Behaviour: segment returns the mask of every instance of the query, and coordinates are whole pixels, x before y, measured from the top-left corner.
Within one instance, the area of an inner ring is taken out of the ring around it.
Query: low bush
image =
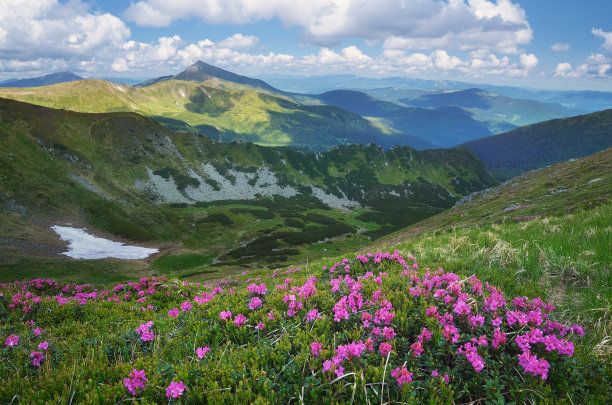
[[[378,252],[340,261],[316,270],[299,268],[256,274],[246,272],[214,282],[192,283],[150,277],[104,289],[89,285],[60,284],[46,279],[0,285],[0,379],[0,402],[113,403],[136,400],[145,403],[181,402],[186,403],[382,403],[508,403],[607,403],[611,394],[612,366],[574,350],[584,332],[580,326],[559,324],[555,307],[537,298],[511,297],[483,280],[421,267],[414,258],[395,253]]]

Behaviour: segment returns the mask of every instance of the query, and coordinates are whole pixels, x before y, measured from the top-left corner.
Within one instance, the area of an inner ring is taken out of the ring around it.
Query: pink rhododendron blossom
[[[318,309],[312,309],[307,313],[306,318],[307,321],[314,321],[320,318],[319,312]]]
[[[252,311],[263,306],[263,304],[260,298],[258,297],[253,297],[248,305],[250,310]]]
[[[179,316],[179,310],[176,308],[174,308],[168,311],[168,316],[171,318],[175,318]]]
[[[39,367],[41,362],[44,358],[44,357],[43,353],[36,351],[34,351],[30,353],[30,358],[32,358],[32,365]]]
[[[420,356],[424,350],[421,342],[419,340],[411,345],[411,349],[413,352],[414,356]]]
[[[166,389],[166,396],[168,400],[171,398],[177,398],[183,395],[185,389],[187,389],[187,388],[182,381],[178,381],[180,382],[171,382],[167,388]]]
[[[43,350],[47,350],[48,348],[48,343],[49,342],[45,341],[43,342],[38,345],[38,349]]]
[[[385,342],[381,344],[379,348],[379,351],[382,356],[386,356],[392,351],[392,347],[389,343]]]
[[[422,330],[421,334],[418,336],[418,340],[421,342],[425,342],[430,340],[431,339],[433,334],[428,329],[424,327]]]
[[[322,345],[317,341],[316,340],[310,344],[311,351],[313,356],[318,357],[319,357],[320,353],[321,348],[322,350]]]
[[[472,345],[471,343],[467,343],[462,345],[458,351],[458,353],[466,354],[465,355],[467,359],[471,364],[476,372],[480,372],[485,366],[485,364],[481,356],[477,352],[477,347]]]
[[[181,311],[186,312],[192,309],[192,305],[193,306],[191,302],[187,300],[182,303],[180,309],[181,307]]]
[[[494,336],[491,344],[493,348],[497,348],[501,345],[507,342],[506,336],[504,332],[503,332],[498,328],[496,328],[494,332]]]
[[[220,319],[223,320],[231,319],[232,318],[232,314],[231,311],[222,311],[220,314]]]
[[[244,315],[240,314],[237,314],[234,319],[234,324],[239,327],[241,326],[245,323],[247,319]]]
[[[411,382],[412,380],[413,373],[408,372],[406,368],[402,366],[391,371],[391,376],[395,378],[397,382],[400,387],[404,384]]]
[[[547,379],[547,374],[549,370],[550,366],[546,360],[542,359],[538,359],[536,355],[532,355],[529,351],[523,353],[518,355],[519,360],[519,364],[523,369],[525,374],[530,373],[535,376],[540,375],[542,380]]]
[[[210,347],[206,346],[204,347],[198,347],[196,350],[196,355],[199,359],[203,359],[205,356],[207,352],[211,350]]]
[[[135,395],[145,387],[145,383],[147,380],[144,369],[142,370],[133,369],[130,373],[128,378],[124,378],[124,384],[130,394]]]
[[[395,338],[396,334],[394,331],[394,329],[390,327],[384,327],[383,330],[382,334],[385,339],[388,340]]]
[[[259,322],[255,327],[256,330],[261,331],[265,329],[265,326],[263,322]]]
[[[8,336],[5,341],[5,346],[10,347],[18,346],[20,337],[17,335],[13,334],[9,336]]]

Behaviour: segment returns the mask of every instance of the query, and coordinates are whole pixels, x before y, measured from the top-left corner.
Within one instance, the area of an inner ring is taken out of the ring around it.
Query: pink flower
[[[42,332],[40,328],[38,327],[37,327],[33,329],[34,334],[38,336],[40,336]]]
[[[547,379],[547,374],[549,370],[550,366],[546,360],[542,359],[538,359],[536,355],[531,356],[531,352],[527,351],[517,356],[519,359],[519,364],[523,369],[525,374],[530,373],[535,376],[540,375],[542,380]]]
[[[20,337],[17,335],[11,334],[13,335],[8,336],[5,341],[5,346],[10,347],[18,346]]]
[[[220,319],[223,320],[231,319],[232,315],[231,311],[222,311],[220,314]]]
[[[475,328],[480,327],[484,325],[484,320],[485,322],[484,316],[480,315],[476,315],[474,316],[468,316],[468,321],[474,329]]]
[[[206,347],[198,347],[196,350],[196,355],[199,359],[203,359],[205,356],[207,352],[211,350],[209,347],[205,346]]]
[[[400,388],[403,384],[411,382],[412,380],[413,373],[408,372],[406,368],[402,366],[391,371],[391,376],[395,378]]]
[[[421,334],[418,336],[418,340],[421,342],[425,342],[430,340],[432,337],[432,332],[428,331],[428,329],[424,327],[422,330]]]
[[[248,305],[251,311],[255,311],[254,310],[263,306],[263,304],[260,298],[258,297],[253,297]]]
[[[172,381],[166,389],[166,394],[168,401],[171,397],[174,398],[178,398],[178,397],[183,395],[184,390],[187,389],[187,388],[182,381],[176,382]]]
[[[36,351],[34,351],[30,353],[30,358],[32,358],[32,364],[35,366],[40,366],[41,361],[45,358],[44,357],[43,353]]]
[[[255,329],[260,331],[265,329],[265,326],[263,322],[259,322],[255,327]]]
[[[322,345],[317,341],[316,340],[310,344],[311,350],[313,356],[318,357],[320,354],[320,350],[322,349]]]
[[[334,372],[335,372],[338,378],[342,377],[344,375],[344,371],[345,371],[344,367],[338,366]]]
[[[186,300],[181,305],[181,311],[186,312],[192,309],[192,305],[190,301]]]
[[[393,328],[389,327],[385,327],[384,326],[382,334],[386,340],[390,340],[394,338],[396,335]]]
[[[179,310],[177,308],[173,308],[168,312],[168,316],[172,318],[175,318],[179,316]]]
[[[584,330],[582,326],[576,324],[572,326],[572,329],[573,333],[580,337],[582,337],[584,334]]]
[[[319,312],[318,309],[313,309],[308,312],[306,317],[307,321],[315,321],[315,320],[320,318]]]
[[[333,364],[331,360],[326,360],[323,364],[322,372],[324,373],[328,371],[332,370]]]
[[[240,314],[237,314],[234,319],[234,324],[239,327],[240,326],[244,325],[247,319],[244,315]]]
[[[494,336],[492,342],[492,347],[495,348],[499,347],[502,344],[506,343],[507,339],[505,333],[503,332],[498,328],[496,328],[494,332]]]
[[[145,373],[145,370],[141,370],[133,369],[130,373],[128,378],[124,378],[124,385],[132,395],[136,395],[139,391],[143,389],[147,380]]]
[[[382,356],[386,356],[392,351],[392,347],[390,343],[385,342],[381,344],[379,348],[379,351]]]
[[[47,350],[48,346],[48,342],[46,341],[43,342],[38,345],[38,349],[43,350]]]
[[[268,315],[268,319],[272,321],[276,319],[275,318],[273,311],[269,311],[267,315]]]
[[[419,340],[411,345],[411,349],[413,350],[415,356],[420,356],[424,350],[421,342]]]

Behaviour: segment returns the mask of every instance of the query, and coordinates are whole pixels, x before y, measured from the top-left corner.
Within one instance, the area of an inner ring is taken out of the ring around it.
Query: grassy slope
[[[385,238],[377,244],[411,253],[434,266],[468,275],[472,273],[497,285],[513,296],[520,295],[542,296],[559,306],[567,321],[585,323],[590,331],[588,345],[600,353],[612,354],[612,229],[610,220],[612,216],[612,148],[588,157],[527,173],[453,208]]]
[[[516,129],[509,132],[469,142],[463,144],[479,156],[496,177],[504,180],[524,172],[572,158],[582,157],[602,150],[612,146],[612,110],[606,110],[595,113],[562,119],[548,121]]]
[[[91,272],[117,281],[138,271],[150,272],[164,270],[181,271],[212,262],[212,258],[236,250],[238,246],[277,232],[282,240],[269,244],[255,257],[248,260],[237,252],[224,258],[238,266],[265,259],[271,265],[295,255],[318,256],[355,248],[369,237],[387,233],[440,211],[456,200],[446,190],[462,195],[495,183],[482,164],[467,150],[438,150],[418,152],[406,147],[384,151],[378,147],[350,146],[336,148],[327,153],[305,154],[288,148],[270,149],[247,143],[220,144],[202,136],[170,131],[149,119],[133,113],[86,114],[50,109],[3,99],[0,103],[0,144],[11,153],[0,156],[0,170],[5,179],[0,186],[4,211],[2,226],[4,280],[45,274],[42,265],[53,270],[56,277],[78,281]],[[244,202],[242,207],[233,202],[183,207],[152,203],[148,195],[133,188],[135,180],[148,178],[145,168],[171,170],[188,178],[187,167],[197,171],[203,162],[211,162],[222,173],[232,168],[241,171],[267,167],[288,185],[301,189],[313,184],[331,193],[338,193],[338,189],[369,207],[347,213],[330,209],[311,197],[274,201],[267,199]],[[48,257],[64,247],[48,226],[65,222],[89,227],[101,236],[164,247],[164,252],[178,257],[164,267],[147,269],[147,262],[109,262],[109,271],[97,271],[104,266],[91,263],[83,273],[62,272],[63,263],[71,269],[78,268],[80,261]],[[88,190],[73,179],[72,175],[80,177],[96,187],[104,196]],[[413,190],[402,197],[390,195],[405,189]],[[45,252],[34,259],[31,252],[37,249]],[[27,241],[36,241],[37,248],[24,246]],[[268,214],[238,209],[254,209],[273,212]],[[317,244],[331,234],[334,239]],[[304,252],[294,248],[308,244]]]
[[[246,86],[212,79],[202,83],[174,80],[163,81],[147,87],[133,87],[100,80],[85,80],[42,87],[22,89],[0,89],[0,97],[13,99],[54,108],[60,108],[80,112],[105,112],[124,111],[135,112],[158,119],[162,123],[171,125],[176,129],[197,130],[208,136],[228,142],[241,139],[268,146],[279,146],[286,145],[313,150],[325,150],[334,145],[352,143],[367,144],[371,142],[383,145],[387,144],[389,136],[363,118],[336,107],[326,106],[307,106],[301,105],[282,95],[261,93]]]

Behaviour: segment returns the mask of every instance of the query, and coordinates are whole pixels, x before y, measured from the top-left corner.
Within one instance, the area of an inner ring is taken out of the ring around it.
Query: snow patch
[[[94,259],[107,258],[130,259],[143,259],[155,253],[159,252],[159,249],[153,248],[147,248],[125,245],[120,242],[116,242],[106,239],[97,237],[88,233],[84,230],[70,227],[56,226],[51,227],[60,237],[60,239],[69,242],[68,251],[61,254],[77,259]]]

